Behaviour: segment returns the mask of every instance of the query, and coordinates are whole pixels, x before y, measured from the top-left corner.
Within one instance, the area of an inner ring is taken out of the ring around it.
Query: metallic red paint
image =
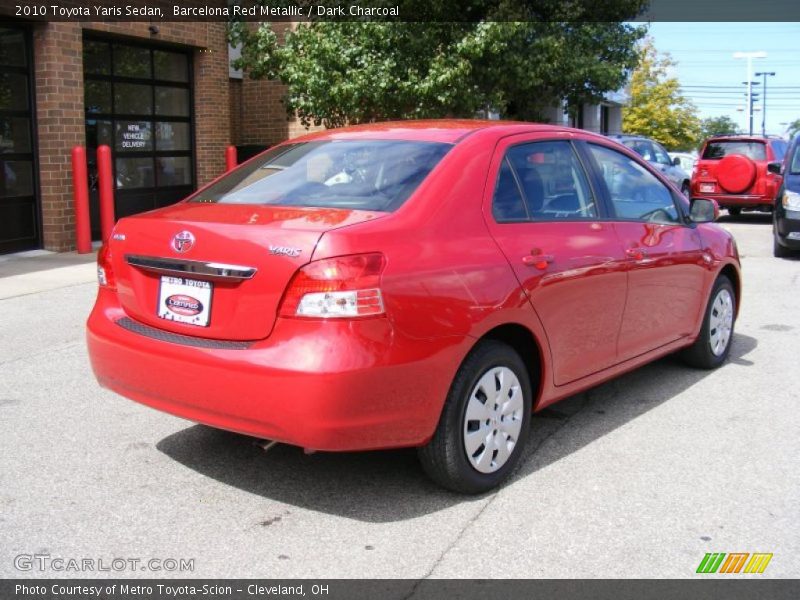
[[[87,341],[94,371],[100,384],[137,401],[180,416],[214,426],[318,450],[337,451],[423,445],[433,436],[447,392],[460,364],[479,339],[510,327],[532,338],[539,352],[522,358],[538,376],[535,410],[692,343],[699,333],[705,302],[720,270],[729,269],[739,287],[739,261],[730,234],[713,224],[664,225],[599,218],[594,221],[499,224],[492,219],[491,200],[498,166],[505,148],[516,143],[552,139],[590,140],[625,153],[672,188],[664,177],[623,146],[586,132],[549,126],[502,122],[438,121],[379,124],[312,134],[308,139],[408,139],[454,143],[454,147],[405,203],[393,213],[266,206],[184,203],[120,221],[107,249],[117,290],[102,287],[88,322]],[[386,315],[371,318],[327,320],[278,316],[281,299],[292,276],[309,261],[378,251],[387,259],[380,281]],[[125,254],[177,257],[169,248],[171,237],[188,228],[197,241],[185,258],[257,267],[252,280],[216,283],[211,324],[203,328],[156,317],[158,275],[127,265]],[[201,348],[149,338],[116,324],[125,317],[166,332],[215,340],[252,341],[247,349]],[[299,257],[268,253],[270,245],[300,249]]]

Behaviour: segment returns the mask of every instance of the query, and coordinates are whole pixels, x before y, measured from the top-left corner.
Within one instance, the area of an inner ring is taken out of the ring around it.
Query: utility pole
[[[748,109],[749,131],[749,135],[753,135],[754,105],[760,94],[752,91],[752,87],[755,86],[760,85],[760,82],[750,80],[741,83],[748,86],[748,90],[746,94]]]
[[[758,72],[754,74],[757,77],[761,76],[763,79],[762,114],[762,135],[766,138],[766,112],[767,90],[767,76],[774,76],[777,74],[774,72]]]
[[[750,135],[752,135],[752,123],[753,119],[752,110],[752,63],[753,59],[763,58],[767,58],[767,53],[763,51],[759,51],[755,52],[737,52],[732,55],[734,59],[747,59],[747,83],[748,87],[747,92],[748,120],[750,127]]]

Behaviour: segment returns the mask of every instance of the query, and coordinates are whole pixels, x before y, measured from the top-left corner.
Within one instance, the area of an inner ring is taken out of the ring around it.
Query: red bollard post
[[[225,152],[226,172],[233,170],[237,165],[237,151],[236,146],[230,145],[226,148]]]
[[[84,254],[92,252],[92,245],[90,223],[87,164],[85,147],[75,146],[72,150],[73,199],[76,230],[76,245],[78,253]]]
[[[115,223],[114,212],[114,191],[112,169],[111,150],[108,145],[100,145],[97,149],[98,184],[101,233],[103,241],[107,241],[110,237],[113,228]]]

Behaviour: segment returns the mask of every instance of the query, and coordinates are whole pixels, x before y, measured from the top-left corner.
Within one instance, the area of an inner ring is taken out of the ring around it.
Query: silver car
[[[680,165],[680,161],[674,161],[663,146],[657,142],[646,137],[631,135],[612,135],[611,137],[634,151],[658,169],[680,189],[684,195],[688,196],[690,192],[690,175]]]

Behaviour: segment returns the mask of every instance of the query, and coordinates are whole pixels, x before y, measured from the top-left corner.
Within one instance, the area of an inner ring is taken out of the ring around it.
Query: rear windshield
[[[452,146],[448,144],[411,141],[324,141],[300,143],[281,146],[266,153],[197,194],[191,201],[228,204],[250,204],[339,208],[381,211],[392,211],[398,208],[420,184]]]
[[[736,154],[743,155],[754,160],[766,160],[765,143],[756,141],[742,141],[728,140],[709,142],[706,146],[702,158],[711,160],[720,159],[732,154]]]

